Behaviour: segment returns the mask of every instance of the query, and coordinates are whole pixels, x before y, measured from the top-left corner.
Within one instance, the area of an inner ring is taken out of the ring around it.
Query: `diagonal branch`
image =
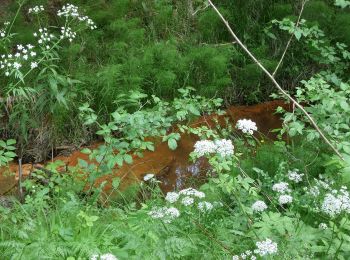
[[[318,132],[327,145],[337,154],[340,159],[344,161],[343,157],[333,144],[331,143],[318,126],[314,120],[311,116],[304,108],[301,104],[300,104],[283,89],[275,79],[274,77],[249,50],[241,41],[231,28],[228,22],[223,16],[217,8],[212,2],[211,0],[208,0],[208,2],[223,22],[227,28],[228,30],[235,40],[240,46],[248,55],[261,69],[271,80],[277,89],[286,97],[297,107],[299,108],[308,119],[317,132]]]

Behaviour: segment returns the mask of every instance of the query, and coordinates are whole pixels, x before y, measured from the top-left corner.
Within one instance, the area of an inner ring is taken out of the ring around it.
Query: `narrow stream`
[[[205,173],[208,169],[208,165],[205,159],[200,159],[195,162],[189,162],[189,155],[192,151],[196,138],[190,135],[183,135],[178,144],[178,148],[174,151],[170,150],[166,143],[158,143],[154,152],[149,151],[145,152],[143,158],[134,157],[134,162],[130,165],[126,164],[114,173],[100,178],[97,182],[107,181],[105,188],[106,192],[112,188],[112,179],[117,176],[121,178],[121,189],[125,188],[136,181],[142,180],[143,176],[149,173],[157,174],[157,179],[161,181],[160,185],[163,191],[168,191],[185,187],[189,185],[191,181],[195,181],[196,183],[205,181]],[[213,115],[200,117],[194,124],[198,125],[205,124],[214,125],[213,118],[217,118],[222,124],[224,121],[224,117],[228,117],[230,123],[234,124],[239,119],[245,118],[250,119],[256,122],[259,133],[269,139],[275,139],[274,133],[269,132],[273,129],[281,127],[281,120],[279,116],[274,114],[277,107],[280,106],[287,107],[282,101],[272,101],[252,106],[235,106],[228,108],[225,116],[221,116]],[[18,165],[11,163],[9,173],[4,169],[0,169],[0,195],[11,193],[15,188],[18,181]],[[64,162],[67,167],[72,167],[77,166],[79,159],[88,160],[87,156],[79,151],[75,151],[70,156],[57,156],[53,160],[60,160]],[[26,164],[22,166],[23,172],[23,176],[28,176],[33,169],[32,164]],[[98,147],[99,143],[90,146],[90,148]],[[10,175],[10,171],[15,174]]]

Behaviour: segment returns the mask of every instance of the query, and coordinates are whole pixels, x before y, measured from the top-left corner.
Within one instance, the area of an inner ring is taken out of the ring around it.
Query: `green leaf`
[[[128,154],[125,154],[124,156],[124,160],[129,164],[131,164],[133,161],[132,156]]]
[[[171,138],[169,139],[168,140],[168,146],[171,150],[175,150],[177,147],[177,141],[175,139]]]

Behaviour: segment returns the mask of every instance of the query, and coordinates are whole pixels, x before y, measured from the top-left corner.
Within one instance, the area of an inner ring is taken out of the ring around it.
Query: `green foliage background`
[[[77,107],[88,100],[93,109],[105,117],[116,109],[115,101],[119,94],[134,90],[156,95],[161,98],[172,99],[177,95],[177,88],[194,87],[198,94],[209,97],[224,97],[226,105],[259,103],[267,100],[275,88],[251,60],[235,45],[230,44],[232,39],[216,14],[209,8],[197,12],[197,8],[201,8],[201,1],[137,0],[79,0],[72,1],[52,0],[48,1],[34,0],[27,1],[15,25],[18,42],[32,42],[33,25],[32,19],[27,13],[28,8],[38,4],[45,4],[47,19],[53,24],[57,24],[54,14],[65,2],[70,2],[80,7],[96,22],[98,29],[81,35],[67,49],[63,49],[60,63],[61,73],[83,83],[75,87],[69,101],[69,108],[55,108],[50,117],[39,115],[43,111],[27,111],[24,105],[17,107],[10,124],[0,125],[0,133],[3,138],[26,137],[22,144],[38,135],[30,133],[28,129],[37,129],[42,122],[49,122],[46,130],[38,131],[52,142],[51,147],[61,143],[65,140],[71,143],[86,142],[89,138],[86,132],[82,132],[81,125],[76,119]],[[280,32],[276,39],[271,39],[264,30],[272,19],[296,18],[300,7],[300,1],[284,0],[217,0],[216,4],[245,43],[270,71],[274,70],[290,35]],[[332,0],[317,1],[311,0],[306,5],[303,17],[311,24],[316,24],[324,31],[331,42],[341,41],[350,45],[350,16],[349,10],[335,7]],[[319,65],[313,63],[303,52],[302,42],[291,46],[283,64],[283,68],[277,76],[278,80],[286,89],[291,90],[300,84],[298,79],[310,77]],[[0,20],[6,21],[16,11],[17,5],[13,2]],[[0,75],[0,83],[4,82]]]

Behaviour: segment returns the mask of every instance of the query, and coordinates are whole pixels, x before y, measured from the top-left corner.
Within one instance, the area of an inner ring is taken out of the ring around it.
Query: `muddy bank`
[[[161,183],[161,188],[165,191],[182,188],[192,181],[204,181],[207,168],[207,164],[205,160],[199,160],[193,163],[189,161],[189,155],[193,150],[194,143],[197,141],[196,137],[191,135],[182,135],[181,139],[178,144],[178,148],[174,151],[169,149],[167,143],[158,143],[155,148],[155,152],[146,151],[143,158],[134,156],[134,162],[130,165],[124,164],[121,168],[117,169],[113,174],[107,175],[98,179],[99,183],[106,181],[105,191],[112,190],[112,179],[116,177],[121,178],[121,189],[123,189],[136,181],[142,180],[143,176],[149,173],[156,174]],[[236,106],[228,108],[225,116],[210,115],[203,116],[192,123],[192,127],[202,125],[214,126],[217,119],[222,125],[225,121],[225,117],[229,119],[230,124],[235,124],[238,119],[246,118],[255,121],[260,132],[257,137],[274,138],[274,134],[270,132],[273,129],[281,127],[281,121],[279,116],[274,114],[277,107],[280,106],[287,107],[282,101],[273,101],[252,106]],[[8,193],[15,186],[18,181],[18,166],[15,164],[11,164],[9,171],[0,168],[0,194]],[[78,166],[79,159],[88,160],[88,156],[78,151],[76,151],[68,156],[56,156],[53,161],[62,160],[65,165],[64,169]],[[26,177],[33,171],[33,167],[30,163],[23,165],[23,176]],[[91,149],[96,148],[99,144],[90,145]],[[9,172],[15,173],[9,176]]]

